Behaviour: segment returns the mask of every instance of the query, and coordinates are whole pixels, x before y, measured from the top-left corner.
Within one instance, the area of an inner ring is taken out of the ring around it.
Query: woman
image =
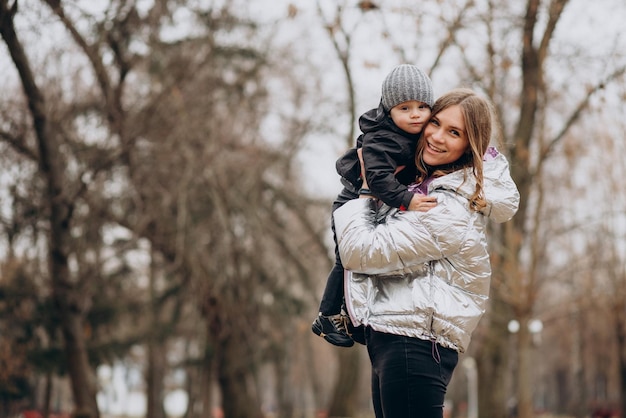
[[[467,349],[471,335],[484,311],[487,303],[491,270],[485,233],[487,217],[499,223],[509,220],[517,210],[520,195],[510,176],[507,160],[493,148],[489,148],[492,131],[492,110],[489,102],[468,89],[456,89],[439,98],[434,105],[430,122],[425,128],[416,150],[417,179],[415,187],[437,198],[437,205],[427,212],[394,210],[379,204],[364,184],[360,199],[349,201],[334,213],[340,255],[346,269],[346,303],[353,325],[365,325],[365,340],[372,366],[372,393],[376,418],[442,417],[445,393],[460,353]]]

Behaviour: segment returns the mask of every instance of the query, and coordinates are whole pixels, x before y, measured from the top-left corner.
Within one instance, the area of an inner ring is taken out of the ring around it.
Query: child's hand
[[[408,208],[408,210],[411,210],[425,212],[433,208],[437,205],[437,200],[435,196],[430,196],[418,194],[415,194],[412,198]]]

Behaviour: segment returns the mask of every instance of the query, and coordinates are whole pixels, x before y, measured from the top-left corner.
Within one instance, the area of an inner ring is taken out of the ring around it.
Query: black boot
[[[325,316],[320,313],[313,323],[312,326],[312,330],[315,334],[324,338],[325,340],[334,345],[344,347],[350,347],[354,345],[354,340],[346,333],[346,320],[349,321],[349,318],[340,314],[328,316]]]

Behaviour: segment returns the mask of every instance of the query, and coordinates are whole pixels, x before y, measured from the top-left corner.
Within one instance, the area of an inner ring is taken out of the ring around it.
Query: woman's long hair
[[[420,183],[429,177],[439,177],[461,169],[471,168],[476,179],[476,188],[470,199],[470,208],[476,211],[483,209],[486,205],[483,188],[483,157],[490,143],[492,134],[493,116],[494,115],[491,103],[486,99],[477,95],[473,90],[465,88],[457,88],[443,95],[436,101],[432,109],[431,118],[435,116],[440,112],[451,106],[458,105],[464,118],[466,131],[469,143],[469,148],[457,161],[443,166],[429,166],[423,162],[423,154],[426,142],[422,133],[417,145],[415,162],[417,169],[416,183]]]

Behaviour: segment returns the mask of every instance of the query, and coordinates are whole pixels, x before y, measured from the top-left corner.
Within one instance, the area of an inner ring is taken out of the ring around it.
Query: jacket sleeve
[[[494,158],[484,162],[484,183],[485,197],[487,201],[487,208],[482,212],[487,216],[494,221],[498,223],[506,222],[512,218],[517,211],[519,206],[520,196],[518,189],[511,176],[508,161],[503,154],[497,154]]]
[[[376,134],[372,134],[365,137],[363,141],[363,156],[367,181],[369,188],[375,196],[391,207],[399,208],[402,206],[408,207],[413,194],[408,191],[407,187],[398,181],[395,175],[395,170],[399,166],[398,161],[401,161],[403,155],[414,155],[414,150],[407,149],[406,144],[402,144],[394,140],[391,136]]]
[[[377,216],[378,210],[376,201],[372,199],[356,199],[348,202],[334,212],[334,219],[339,251],[344,268],[358,273],[377,274],[399,271],[410,271],[413,267],[430,261],[448,257],[459,252],[465,241],[472,224],[465,199],[460,199],[450,192],[438,192],[438,206],[427,212],[409,211],[397,211],[382,218]]]
[[[359,187],[360,181],[360,163],[357,152],[357,148],[352,148],[345,153],[338,159],[336,161],[336,170],[339,175],[349,181],[355,188]]]

